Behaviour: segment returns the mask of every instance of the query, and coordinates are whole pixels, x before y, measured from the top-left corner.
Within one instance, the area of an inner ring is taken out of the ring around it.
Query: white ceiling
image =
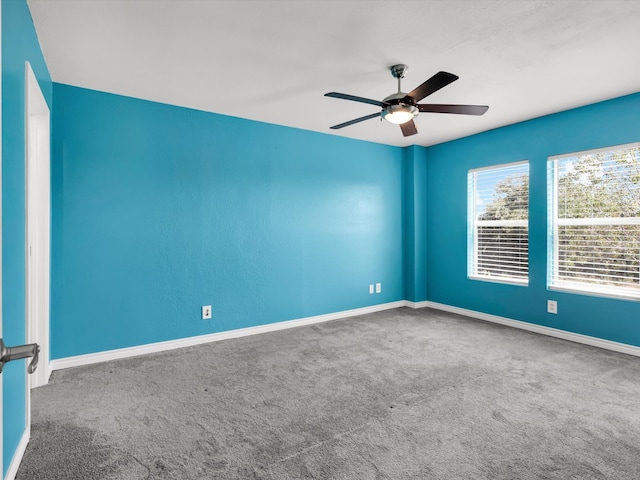
[[[566,109],[640,91],[640,0],[446,0],[229,0],[27,0],[53,81],[62,83],[245,118],[392,145],[430,145]],[[397,126],[374,119],[336,131],[329,126],[376,112],[377,106],[324,97],[325,92],[336,91],[379,100],[396,91],[396,82],[387,68],[397,62],[410,65],[402,88],[406,93],[442,69],[461,77],[423,102],[485,104],[491,107],[483,117],[423,113],[415,120],[419,133],[405,139]]]

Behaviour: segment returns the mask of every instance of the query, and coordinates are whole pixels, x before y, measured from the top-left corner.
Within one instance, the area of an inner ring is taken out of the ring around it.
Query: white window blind
[[[548,282],[550,288],[574,290],[590,293],[625,297],[640,298],[640,143],[551,157],[548,163],[548,207],[549,217]]]
[[[525,161],[493,167],[473,170],[468,172],[468,194],[469,204],[468,273],[471,278],[513,283],[528,283],[528,211],[529,189],[529,165]]]

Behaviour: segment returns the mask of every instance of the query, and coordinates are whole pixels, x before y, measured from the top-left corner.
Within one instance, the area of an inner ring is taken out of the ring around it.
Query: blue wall
[[[266,124],[54,84],[52,271],[52,358],[60,358],[334,312],[403,299],[436,302],[640,346],[639,302],[546,291],[546,162],[549,155],[637,141],[640,94],[568,111],[431,147],[398,148]],[[468,280],[466,274],[467,203],[466,180],[468,169],[527,159],[530,163],[530,283],[527,287]],[[199,307],[213,304],[213,321],[201,321]],[[559,315],[546,314],[546,299],[558,299]],[[383,294],[368,295],[368,284],[383,282]]]
[[[640,141],[640,93],[528,121],[428,148],[427,204],[429,208],[426,241],[428,248],[428,297],[431,301],[634,345],[640,346],[640,302],[550,291],[546,290],[546,164],[547,156]],[[509,162],[527,159],[530,163],[530,279],[528,287],[491,283],[468,279],[466,263],[467,243],[467,173],[469,169]],[[546,299],[558,300],[558,315],[546,313]]]
[[[3,337],[6,344],[13,345],[25,343],[25,111],[25,61],[29,61],[49,105],[51,106],[51,80],[40,49],[26,1],[22,0],[2,0],[2,209]],[[3,478],[25,428],[25,361],[19,361],[7,365],[3,371]]]
[[[62,85],[54,84],[52,195],[52,358],[59,358],[335,312],[403,299],[403,149],[255,122]],[[213,320],[201,321],[200,306],[213,304]],[[382,294],[369,295],[368,284],[382,282]]]

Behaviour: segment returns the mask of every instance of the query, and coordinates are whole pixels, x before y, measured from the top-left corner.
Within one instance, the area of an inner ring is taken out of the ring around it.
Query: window
[[[640,298],[640,143],[602,149],[551,157],[548,162],[548,210],[549,214],[548,231],[548,288],[623,297]]]
[[[468,260],[468,274],[470,278],[510,283],[528,284],[528,210],[529,188],[529,165],[525,161],[493,167],[473,170],[468,172],[468,213],[469,217]]]

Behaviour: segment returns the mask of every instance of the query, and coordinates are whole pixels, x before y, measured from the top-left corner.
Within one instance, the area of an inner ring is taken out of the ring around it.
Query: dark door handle
[[[15,360],[33,357],[28,367],[28,373],[32,373],[36,370],[39,357],[40,348],[36,343],[10,347],[5,346],[3,341],[0,337],[0,373],[1,373],[5,363]]]

